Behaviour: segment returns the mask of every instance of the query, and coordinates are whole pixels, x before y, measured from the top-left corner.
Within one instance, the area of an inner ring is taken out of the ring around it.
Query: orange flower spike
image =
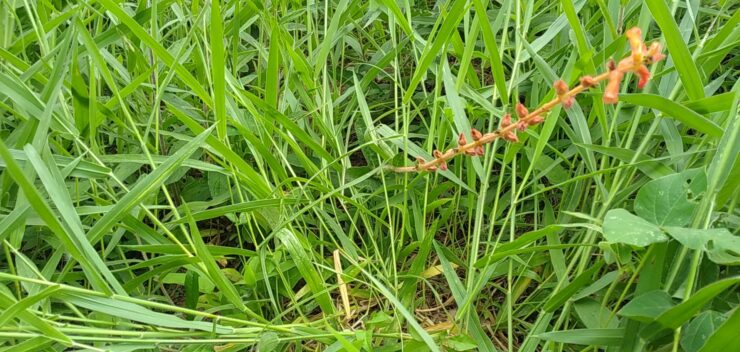
[[[606,86],[603,96],[603,102],[607,104],[613,104],[617,102],[619,93],[620,83],[624,75],[622,71],[616,69],[609,72],[609,80]]]

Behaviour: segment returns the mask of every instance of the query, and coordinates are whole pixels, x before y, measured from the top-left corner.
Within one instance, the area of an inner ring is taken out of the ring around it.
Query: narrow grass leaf
[[[712,137],[718,137],[722,136],[723,130],[717,124],[694,111],[680,104],[663,97],[657,95],[642,93],[637,94],[619,94],[619,100],[631,104],[639,105],[660,111],[672,118],[684,124],[688,127],[706,134]]]
[[[291,230],[283,228],[276,235],[283,245],[293,261],[301,275],[312,292],[315,296],[318,304],[325,315],[332,316],[335,312],[335,308],[328,291],[328,286],[320,274],[313,265],[311,258],[314,256],[305,250],[296,236]]]
[[[666,41],[666,44],[688,96],[693,100],[701,99],[705,96],[704,93],[703,81],[700,75],[697,67],[687,46],[680,33],[678,26],[671,13],[666,2],[662,0],[647,0],[646,3],[653,17],[660,28]]]
[[[567,330],[543,333],[536,336],[539,338],[548,341],[569,344],[596,346],[619,346],[624,337],[624,329],[575,329],[573,330]]]
[[[201,147],[203,143],[210,134],[214,126],[202,132],[181,148],[152,172],[143,178],[122,197],[118,201],[110,211],[101,217],[89,231],[87,235],[91,242],[95,243],[101,239],[107,232],[133,208],[146,198],[151,196],[152,192],[160,187],[165,180],[197,149]]]

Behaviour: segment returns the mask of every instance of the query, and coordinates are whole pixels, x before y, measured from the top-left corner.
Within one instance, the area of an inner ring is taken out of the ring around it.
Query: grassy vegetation
[[[729,351],[740,344],[740,271],[740,162],[739,71],[740,10],[734,1],[597,0],[593,1],[294,1],[53,1],[4,0],[0,8],[0,351],[244,351],[422,351],[598,351]],[[579,95],[571,108],[554,107],[544,122],[519,133],[517,144],[501,139],[487,145],[483,156],[453,158],[445,171],[396,173],[393,168],[413,166],[416,158],[432,159],[432,151],[457,147],[459,133],[494,131],[519,102],[532,109],[558,96],[552,86],[560,78],[573,87],[581,76],[603,73],[607,62],[631,55],[623,31],[636,25],[647,42],[661,42],[668,58],[650,67],[652,79],[639,91],[633,74],[626,75],[616,105],[602,103],[603,84]]]

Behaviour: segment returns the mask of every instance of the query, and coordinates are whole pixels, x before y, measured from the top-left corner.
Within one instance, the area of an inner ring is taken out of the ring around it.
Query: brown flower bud
[[[433,152],[433,156],[438,159],[442,157],[442,152],[438,150],[434,150]]]
[[[479,140],[483,137],[482,133],[478,130],[474,128],[472,129],[471,130],[471,135],[474,141],[478,141]]]
[[[561,79],[559,79],[554,82],[553,86],[558,96],[559,95],[563,95],[567,93],[569,89],[569,88],[566,82]]]
[[[614,71],[616,68],[616,64],[614,60],[612,59],[610,59],[607,63],[607,69],[610,71]]]
[[[596,85],[596,83],[595,79],[591,76],[584,76],[580,78],[580,84],[586,88],[590,88]]]
[[[566,109],[571,107],[573,105],[574,101],[573,97],[569,96],[565,96],[561,98],[561,101],[563,105]]]
[[[520,131],[525,131],[528,126],[528,125],[527,121],[523,120],[518,120],[516,128]]]
[[[501,128],[505,128],[511,125],[512,122],[510,114],[507,113],[503,115],[500,125],[501,125]]]
[[[465,136],[464,133],[460,133],[458,140],[458,144],[459,146],[463,146],[467,144],[467,141]]]
[[[516,106],[516,112],[518,117],[524,117],[528,115],[529,113],[529,111],[523,104],[519,103]]]
[[[544,118],[538,115],[535,115],[528,120],[528,124],[531,126],[533,126],[542,123],[544,120]]]
[[[513,142],[518,142],[519,140],[515,132],[511,131],[504,134],[503,138],[508,141]]]

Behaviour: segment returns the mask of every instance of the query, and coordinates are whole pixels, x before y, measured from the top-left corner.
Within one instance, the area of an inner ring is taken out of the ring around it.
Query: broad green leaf
[[[740,346],[740,334],[737,333],[740,331],[740,309],[736,308],[728,319],[708,338],[700,350],[701,352],[724,351],[730,351]]]
[[[257,345],[257,352],[270,352],[274,351],[278,347],[280,343],[279,336],[275,332],[269,331],[260,335],[259,341]]]
[[[682,348],[687,352],[698,352],[709,338],[726,319],[718,312],[709,310],[701,313],[690,322],[683,331],[682,334],[680,343]],[[737,332],[740,326],[736,326],[735,332]],[[733,345],[727,345],[728,348]],[[736,336],[738,334],[732,334]]]
[[[620,315],[632,319],[644,322],[649,322],[654,320],[661,314],[674,306],[674,304],[671,298],[665,291],[659,290],[653,290],[645,293],[633,299],[622,308],[619,312]]]
[[[585,327],[589,329],[608,328],[618,328],[620,324],[620,318],[613,316],[612,312],[608,307],[593,299],[588,298],[579,300],[573,304],[573,306],[578,317]]]
[[[185,276],[184,289],[185,287],[185,306],[190,309],[196,309],[197,307],[198,299],[200,295],[199,282],[199,275],[196,271],[188,270]]]
[[[624,209],[613,209],[606,213],[603,225],[603,230],[604,236],[610,243],[622,243],[640,247],[644,247],[653,243],[666,241],[669,238],[661,231],[659,227],[639,217],[632,214]]]
[[[696,250],[702,250],[706,252],[710,260],[718,264],[727,265],[740,265],[740,237],[732,234],[726,229],[697,229],[673,227],[666,227],[666,232],[672,237],[688,248]]]
[[[69,175],[73,177],[90,178],[100,178],[109,177],[111,169],[77,158],[65,157],[67,156],[54,155],[53,159],[57,167],[61,169],[73,165],[73,167]],[[21,166],[23,162],[27,161],[27,156],[22,150],[10,149],[10,153],[13,157],[14,160],[18,161]],[[0,168],[6,168],[6,163],[4,159],[0,159]]]
[[[117,279],[112,273],[106,264],[89,241],[85,234],[81,220],[75,210],[74,204],[64,184],[64,180],[59,171],[54,166],[48,167],[36,150],[32,145],[28,144],[24,148],[29,161],[33,166],[38,176],[51,199],[51,203],[55,205],[67,230],[67,233],[82,252],[85,258],[89,263],[87,265],[92,267],[106,279],[111,288],[119,294],[126,295],[125,291]]]
[[[634,206],[636,214],[658,226],[681,226],[688,225],[693,217],[697,203],[690,199],[704,191],[706,183],[706,177],[703,172],[695,170],[666,176],[651,181],[642,186],[637,195]]]
[[[0,315],[0,327],[5,326],[9,321],[17,316],[20,312],[25,311],[38,302],[46,299],[50,296],[59,291],[60,287],[56,285],[54,286],[49,286],[36,294],[23,299],[6,308]]]
[[[733,106],[733,101],[735,96],[735,92],[726,92],[701,99],[683,103],[683,106],[698,113],[703,114],[725,111],[729,111]]]

